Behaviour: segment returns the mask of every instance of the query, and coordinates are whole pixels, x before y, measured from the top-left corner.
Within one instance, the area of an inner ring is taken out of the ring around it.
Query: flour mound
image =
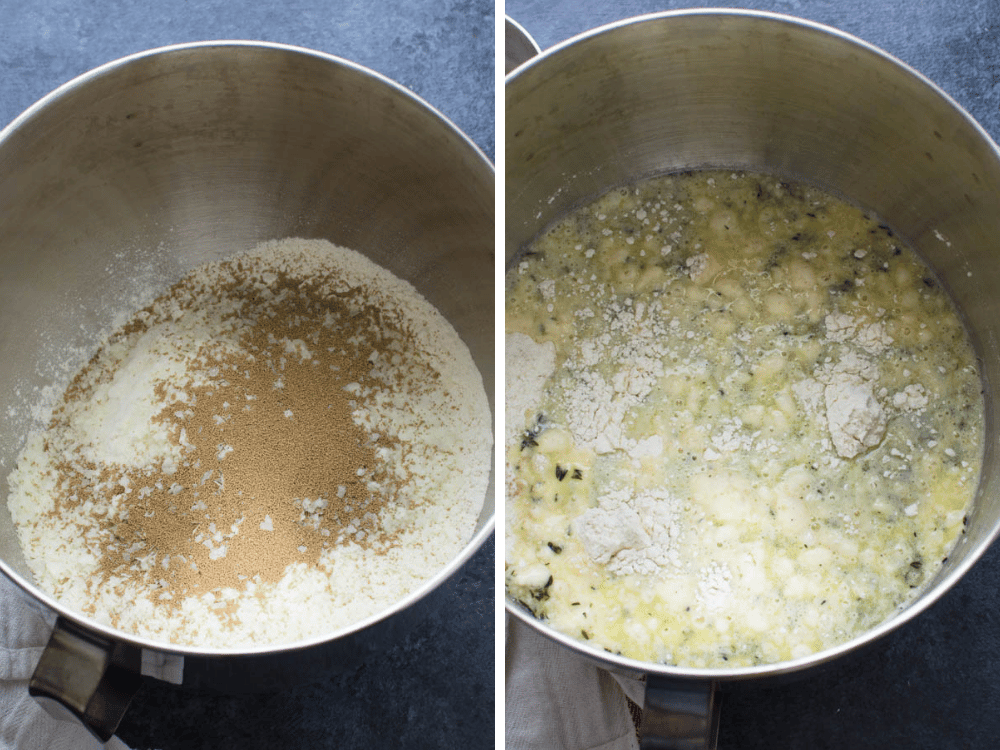
[[[107,337],[52,408],[49,422],[28,436],[9,481],[8,505],[36,584],[68,606],[120,630],[170,643],[227,648],[295,641],[349,626],[395,604],[451,562],[473,534],[489,481],[492,430],[488,402],[477,367],[453,327],[410,285],[356,252],[321,241],[292,239],[270,242],[232,258],[196,268]]]

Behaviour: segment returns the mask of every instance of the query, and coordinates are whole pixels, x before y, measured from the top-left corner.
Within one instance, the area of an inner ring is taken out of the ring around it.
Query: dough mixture
[[[698,172],[662,177],[611,192],[555,224],[514,261],[507,274],[506,590],[555,628],[595,646],[641,660],[695,667],[751,666],[794,659],[846,642],[891,617],[934,577],[962,530],[977,485],[983,442],[983,397],[974,351],[955,309],[933,274],[887,227],[850,205],[805,185],[760,174]]]
[[[409,285],[355,252],[320,241],[288,240],[266,243],[248,253],[196,269],[113,333],[70,383],[45,429],[30,434],[10,479],[9,507],[36,584],[69,606],[126,632],[178,644],[228,648],[292,641],[336,630],[383,611],[450,563],[473,534],[488,484],[492,441],[489,408],[482,381],[467,348],[447,322]]]

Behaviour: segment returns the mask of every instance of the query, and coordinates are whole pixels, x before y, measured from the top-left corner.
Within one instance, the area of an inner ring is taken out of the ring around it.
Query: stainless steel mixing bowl
[[[361,252],[412,284],[445,315],[469,347],[492,400],[494,343],[494,172],[488,159],[442,115],[398,84],[355,64],[318,52],[259,42],[209,42],[158,49],[109,63],[62,86],[26,111],[0,133],[0,416],[0,568],[58,628],[31,685],[34,692],[61,702],[105,737],[113,730],[141,671],[187,684],[226,689],[275,686],[313,676],[317,670],[354,665],[373,649],[394,640],[435,603],[434,591],[484,543],[495,525],[492,483],[472,538],[449,566],[389,611],[345,629],[293,644],[235,651],[176,647],[129,636],[68,610],[33,585],[6,507],[6,479],[31,421],[27,405],[56,380],[58,362],[73,348],[92,348],[111,311],[143,287],[171,282],[195,265],[251,248],[262,240],[290,237],[323,238]]]
[[[507,611],[545,635],[613,670],[647,675],[672,689],[698,686],[708,701],[691,714],[697,733],[710,718],[712,684],[787,677],[830,662],[871,643],[923,612],[961,577],[983,553],[1000,530],[1000,461],[997,452],[997,401],[1000,366],[1000,154],[988,135],[948,96],[920,74],[871,45],[833,29],[786,16],[750,11],[692,10],[639,17],[594,30],[556,46],[515,70],[506,82],[506,260],[555,219],[607,189],[655,174],[704,167],[758,170],[803,179],[874,211],[929,261],[960,307],[979,352],[986,395],[986,450],[982,477],[967,529],[941,571],[917,600],[888,622],[839,647],[789,662],[736,669],[691,669],[619,658],[549,629],[508,598]]]

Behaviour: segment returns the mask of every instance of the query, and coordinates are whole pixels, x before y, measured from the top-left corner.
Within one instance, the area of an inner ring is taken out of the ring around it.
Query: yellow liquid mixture
[[[612,191],[555,224],[510,266],[506,281],[507,419],[506,590],[555,628],[604,649],[637,659],[693,667],[737,667],[791,660],[849,641],[893,615],[931,580],[961,533],[977,485],[982,453],[983,398],[974,351],[951,301],[925,264],[888,229],[860,210],[808,186],[768,176],[726,172],[698,172],[662,177]]]

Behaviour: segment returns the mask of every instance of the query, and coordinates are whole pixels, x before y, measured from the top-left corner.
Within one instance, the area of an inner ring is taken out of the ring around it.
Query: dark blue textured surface
[[[489,0],[392,0],[378,4],[362,0],[290,0],[268,3],[239,0],[0,0],[0,127],[45,94],[75,76],[122,56],[169,44],[215,39],[251,39],[299,45],[340,56],[369,67],[409,88],[451,119],[492,159],[494,148],[494,4]],[[486,748],[494,745],[494,555],[492,540],[446,584],[446,609],[426,621],[404,641],[354,672],[278,694],[242,696],[196,695],[162,683],[143,688],[121,726],[119,736],[134,747],[173,750],[196,748],[365,748],[419,750],[434,748]]]
[[[1000,548],[994,546],[960,583],[927,612],[891,636],[868,654],[807,679],[768,689],[749,687],[724,695],[719,750],[792,748],[907,749],[995,748],[1000,746]],[[1000,3],[995,0],[792,0],[751,4],[756,9],[786,13],[839,28],[889,52],[931,79],[970,113],[996,140],[1000,140]],[[507,0],[506,12],[525,27],[543,49],[590,28],[642,13],[704,5],[699,3],[649,2],[642,0]],[[746,3],[714,2],[713,7],[747,7]]]

